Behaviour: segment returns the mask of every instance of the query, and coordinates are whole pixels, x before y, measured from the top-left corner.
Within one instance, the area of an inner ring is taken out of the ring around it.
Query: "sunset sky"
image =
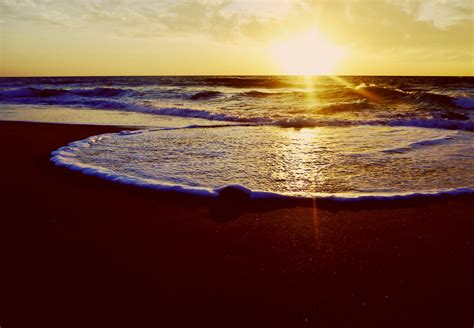
[[[1,65],[0,76],[110,75],[285,74],[401,75],[474,75],[474,12],[472,0],[297,0],[249,1],[235,0],[181,1],[61,0],[0,0],[0,18],[1,34],[0,47]]]

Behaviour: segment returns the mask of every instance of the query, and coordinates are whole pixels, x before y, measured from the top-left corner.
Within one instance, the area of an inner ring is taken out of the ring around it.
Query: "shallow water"
[[[208,194],[226,185],[237,184],[255,191],[269,192],[287,196],[320,197],[328,196],[347,197],[406,195],[416,193],[436,193],[456,189],[474,189],[474,138],[471,132],[409,127],[326,127],[295,129],[264,126],[229,126],[225,127],[198,127],[144,131],[136,133],[113,134],[75,144],[56,153],[55,162],[113,180],[165,190],[174,190],[180,186],[187,191]]]

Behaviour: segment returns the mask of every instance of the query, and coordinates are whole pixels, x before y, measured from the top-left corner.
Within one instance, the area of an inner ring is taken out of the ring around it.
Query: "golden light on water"
[[[278,66],[282,73],[293,75],[327,75],[334,74],[338,64],[347,56],[347,49],[333,43],[318,31],[316,27],[310,28],[310,30],[281,41],[275,42],[270,49],[270,53],[274,61]]]
[[[321,129],[315,128],[304,128],[300,129],[287,130],[284,132],[291,142],[292,149],[296,148],[298,151],[289,151],[286,156],[293,156],[290,161],[293,163],[297,163],[300,165],[292,168],[302,174],[308,177],[308,172],[314,170],[314,163],[312,163],[308,155],[308,150],[314,147],[314,143],[318,143],[318,139],[322,137],[321,133]],[[317,239],[319,235],[319,221],[315,197],[312,198],[312,219],[314,237]],[[313,192],[318,193],[318,180],[322,178],[321,176],[315,176],[313,183]],[[294,179],[291,183],[295,183]]]
[[[314,128],[302,128],[300,129],[288,129],[281,132],[288,139],[287,149],[281,149],[281,154],[284,158],[283,163],[288,163],[288,167],[284,167],[280,168],[281,174],[284,176],[287,183],[301,185],[302,188],[307,188],[306,184],[307,184],[306,178],[313,179],[312,183],[314,188],[314,192],[317,192],[317,181],[324,178],[314,174],[309,175],[308,172],[314,172],[315,164],[312,157],[309,152],[312,149],[318,149],[319,140],[322,136],[320,134],[320,129]],[[305,177],[305,179],[301,179],[301,177]]]

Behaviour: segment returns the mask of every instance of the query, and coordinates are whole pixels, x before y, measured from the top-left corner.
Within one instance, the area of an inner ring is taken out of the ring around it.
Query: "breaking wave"
[[[427,147],[443,145],[445,145],[457,139],[451,136],[446,136],[448,137],[443,137],[431,139],[423,140],[416,142],[411,143],[404,147],[401,147],[383,150],[384,153],[398,153],[400,154],[408,152]]]
[[[91,89],[63,89],[45,88],[41,89],[32,87],[25,87],[27,88],[22,88],[6,90],[0,90],[0,99],[2,100],[18,98],[41,98],[58,97],[62,96],[71,95],[85,97],[114,97],[121,96],[131,91],[130,90],[115,88],[111,88],[103,87]]]
[[[317,91],[298,91],[290,90],[269,92],[271,91],[249,90],[240,93],[236,96],[252,98],[265,98],[284,95],[296,97],[294,96],[313,94],[317,99],[318,96],[344,99],[348,97],[364,98],[365,102],[352,102],[354,109],[358,109],[368,102],[376,103],[395,104],[410,104],[417,107],[440,108],[449,108],[470,109],[474,108],[474,98],[465,96],[455,97],[427,92],[413,91],[409,92],[391,88],[371,86],[360,86],[355,88],[343,88],[338,91],[331,90],[327,95],[323,90],[320,95]],[[223,91],[209,90],[195,92],[189,95],[186,90],[180,91],[180,89],[154,90],[142,92],[129,88],[104,87],[71,89],[67,88],[54,88],[22,87],[16,88],[0,89],[0,101],[5,102],[11,101],[16,102],[45,98],[49,98],[51,101],[56,100],[58,105],[61,105],[65,97],[70,96],[89,98],[95,97],[102,98],[109,98],[120,97],[126,95],[130,97],[146,96],[146,92],[155,96],[156,92],[161,93],[171,92],[175,98],[190,99],[195,101],[213,99],[224,95]],[[341,101],[338,105],[343,111],[348,105],[348,101]],[[338,111],[336,107],[321,110],[329,112]]]
[[[347,78],[347,85],[328,80],[316,80],[306,86],[301,79],[288,77],[210,76],[194,77],[101,77],[87,78],[75,77],[53,78],[0,78],[0,104],[42,105],[45,110],[50,106],[68,107],[79,110],[83,108],[111,110],[188,118],[197,118],[215,121],[224,121],[298,128],[305,127],[367,125],[408,126],[440,129],[474,131],[474,91],[471,78],[436,78],[358,77]]]
[[[336,104],[332,104],[321,108],[316,112],[319,114],[326,115],[330,115],[339,113],[344,112],[351,112],[363,110],[371,108],[374,108],[366,101],[357,101],[353,102],[345,102]]]
[[[193,94],[190,98],[190,99],[195,100],[203,100],[212,99],[218,97],[222,95],[222,93],[217,91],[203,91]]]
[[[470,121],[443,119],[425,119],[421,118],[405,119],[373,120],[328,119],[303,116],[298,116],[279,119],[273,119],[268,117],[231,115],[222,113],[215,113],[204,110],[200,110],[188,108],[143,108],[143,112],[151,113],[159,115],[163,115],[187,118],[199,118],[208,120],[227,121],[231,122],[252,123],[256,125],[271,125],[283,127],[294,128],[333,126],[339,127],[344,126],[351,126],[364,125],[373,126],[377,125],[386,126],[393,126],[416,127],[431,128],[451,130],[457,130],[474,131],[474,122]],[[361,108],[365,108],[362,103]]]
[[[202,83],[207,85],[216,86],[222,86],[236,88],[269,88],[269,89],[289,87],[295,85],[290,81],[285,81],[280,78],[276,77],[268,77],[264,78],[258,77],[249,77],[244,76],[240,77],[211,77],[203,78]]]
[[[450,108],[455,107],[467,109],[474,107],[474,98],[466,97],[453,97],[446,95],[427,92],[415,91],[404,91],[399,89],[373,86],[366,86],[362,85],[352,89],[349,89],[349,93],[376,103],[405,103],[414,105],[420,107],[433,107]]]
[[[473,109],[474,107],[474,98],[466,97],[461,97],[453,99],[453,101],[457,107],[468,109]]]

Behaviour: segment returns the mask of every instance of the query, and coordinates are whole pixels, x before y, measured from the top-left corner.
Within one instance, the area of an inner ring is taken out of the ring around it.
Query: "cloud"
[[[51,1],[40,1],[30,0],[26,1],[4,0],[0,0],[0,18],[2,22],[11,21],[29,22],[35,24],[43,24],[59,26],[67,25],[67,23],[70,19],[70,16],[50,5]]]
[[[136,34],[152,37],[179,35],[188,35],[202,34],[219,40],[232,39],[236,37],[259,37],[267,33],[249,33],[249,29],[252,25],[263,30],[273,27],[275,21],[280,19],[293,5],[294,0],[281,0],[255,3],[239,0],[207,0],[153,1],[149,0],[135,1],[109,0],[72,0],[68,1],[48,0],[28,0],[24,1],[0,0],[0,19],[11,24],[26,23],[35,24],[39,26],[66,26],[87,28],[90,24],[121,35]]]
[[[0,0],[0,18],[3,24],[31,24],[38,28],[42,26],[68,28],[83,31],[89,30],[98,33],[112,34],[117,37],[144,37],[149,38],[203,36],[221,42],[263,42],[278,38],[284,38],[316,25],[325,33],[341,41],[361,44],[371,39],[377,40],[379,45],[384,42],[404,42],[414,35],[412,31],[416,28],[418,34],[426,36],[436,30],[447,31],[472,20],[474,15],[471,0],[320,0],[279,0],[259,1],[237,0],[164,0],[159,1],[145,0],[128,1],[122,0]]]
[[[462,22],[474,20],[474,5],[472,0],[393,0],[389,0],[388,2],[400,7],[406,13],[415,17],[419,22],[431,22],[436,29],[445,30]]]
[[[235,30],[239,23],[239,17],[235,14],[224,14],[223,10],[230,2],[225,1],[213,2],[183,1],[171,5],[167,7],[164,13],[155,12],[155,16],[157,21],[162,24],[168,34],[193,34],[197,33],[211,36],[218,39],[234,36]]]

